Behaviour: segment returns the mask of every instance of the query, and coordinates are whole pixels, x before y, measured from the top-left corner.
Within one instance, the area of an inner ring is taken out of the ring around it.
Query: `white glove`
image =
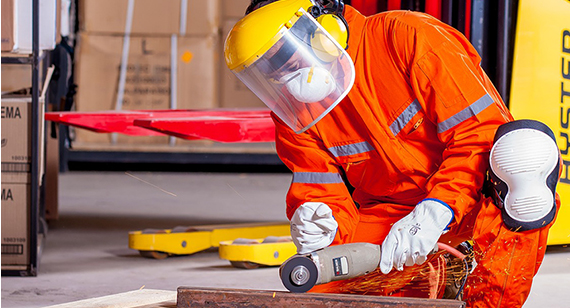
[[[393,267],[400,271],[403,271],[403,265],[410,266],[416,264],[422,264],[427,259],[427,255],[435,248],[438,240],[453,218],[453,211],[448,205],[441,201],[436,199],[424,199],[414,208],[412,212],[395,223],[382,244],[382,252],[380,264],[380,269],[384,274],[388,274]]]
[[[297,248],[298,254],[306,254],[330,245],[334,239],[338,225],[333,216],[332,210],[326,204],[318,202],[306,202],[299,207],[295,212],[291,220],[291,234],[293,241]]]

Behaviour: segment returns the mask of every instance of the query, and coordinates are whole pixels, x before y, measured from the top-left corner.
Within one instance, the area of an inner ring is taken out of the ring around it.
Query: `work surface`
[[[141,258],[137,251],[128,249],[128,231],[150,228],[170,228],[180,225],[194,225],[275,221],[285,220],[284,199],[292,175],[287,173],[185,173],[115,172],[111,173],[91,172],[68,172],[60,176],[60,220],[51,223],[37,277],[2,277],[2,308],[42,307],[137,290],[141,288],[175,292],[179,286],[286,291],[279,281],[277,268],[246,270],[233,268],[228,261],[219,259],[217,250],[213,249],[193,255],[159,260]],[[549,247],[525,308],[544,307],[567,307],[570,302],[570,247]]]

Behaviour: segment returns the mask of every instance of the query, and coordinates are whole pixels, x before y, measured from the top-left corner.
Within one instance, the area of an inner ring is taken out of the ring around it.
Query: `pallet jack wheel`
[[[231,265],[237,268],[248,269],[256,269],[260,267],[261,267],[261,265],[257,263],[246,261],[230,261]]]
[[[158,251],[146,251],[140,250],[139,252],[142,257],[156,259],[161,260],[166,259],[169,255],[170,254]]]
[[[237,268],[248,269],[256,269],[260,267],[261,266],[260,264],[248,261],[232,261],[230,260],[231,265]],[[249,245],[255,245],[260,243],[257,241],[252,239],[238,238],[233,241],[232,244]]]
[[[139,252],[142,257],[155,259],[160,260],[166,259],[169,255],[168,253],[157,251],[153,251],[139,250]],[[147,228],[149,229],[145,229],[140,233],[145,234],[165,234],[166,232],[165,230],[161,229],[155,229]]]

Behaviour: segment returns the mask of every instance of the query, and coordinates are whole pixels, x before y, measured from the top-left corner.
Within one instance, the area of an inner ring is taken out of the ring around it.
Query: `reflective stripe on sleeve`
[[[438,128],[437,129],[438,133],[442,133],[450,129],[464,121],[476,115],[489,106],[494,102],[492,98],[487,94],[486,94],[470,105],[453,116],[442,122],[438,124]]]
[[[292,183],[312,184],[331,184],[344,183],[339,173],[314,172],[293,172],[293,178]]]
[[[327,149],[336,157],[339,157],[351,155],[365,153],[363,152],[368,152],[374,150],[374,149],[368,142],[364,141],[364,142],[332,147]]]
[[[421,110],[421,106],[416,98],[408,107],[407,107],[389,127],[394,136],[398,135],[398,134],[412,119],[417,113],[417,112]]]

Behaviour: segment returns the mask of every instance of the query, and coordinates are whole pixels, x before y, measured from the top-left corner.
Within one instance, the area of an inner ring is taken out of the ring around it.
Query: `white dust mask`
[[[312,103],[321,101],[331,94],[336,88],[335,80],[331,74],[326,69],[319,67],[306,67],[284,76],[278,81],[285,84],[289,92],[299,101],[305,103]]]

